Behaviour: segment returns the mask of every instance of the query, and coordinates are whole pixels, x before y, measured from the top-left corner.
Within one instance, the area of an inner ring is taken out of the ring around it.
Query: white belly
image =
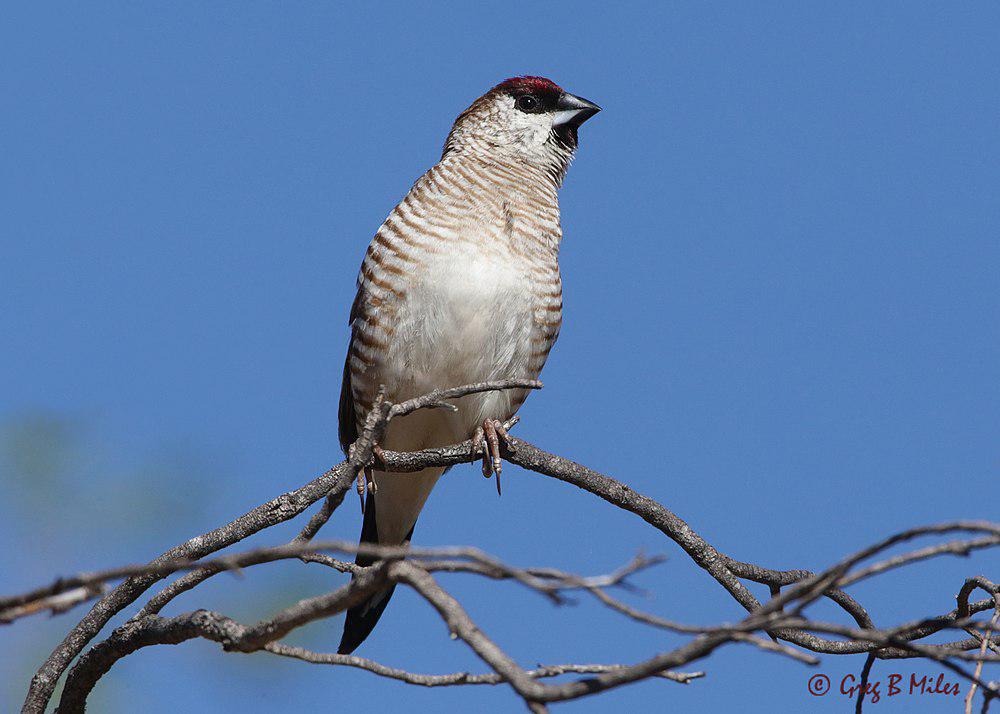
[[[531,293],[524,277],[495,256],[464,253],[437,256],[425,267],[423,280],[411,286],[397,315],[394,334],[380,376],[390,398],[397,401],[439,389],[481,381],[536,377],[526,373],[530,356],[533,316]],[[405,443],[387,445],[391,448],[420,448],[443,445],[466,439],[485,417],[506,419],[512,412],[513,391],[472,395],[456,402],[460,411],[456,414],[439,410],[421,414],[426,418],[407,419]],[[390,437],[401,436],[400,429],[390,429]]]
[[[436,256],[423,272],[423,282],[410,285],[394,320],[394,332],[384,360],[376,366],[377,382],[385,385],[388,398],[397,402],[439,389],[492,380],[537,377],[526,373],[530,355],[533,314],[530,293],[523,277],[505,265],[491,261],[485,255]],[[382,446],[392,450],[409,451],[453,444],[469,438],[485,418],[505,419],[514,413],[513,402],[520,390],[508,390],[467,396],[455,401],[458,413],[443,409],[425,409],[391,422]],[[400,543],[406,537],[443,469],[437,468],[411,474],[375,473],[379,542]]]

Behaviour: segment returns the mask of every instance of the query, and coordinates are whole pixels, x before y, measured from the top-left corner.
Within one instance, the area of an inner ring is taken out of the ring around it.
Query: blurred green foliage
[[[158,444],[142,449],[104,433],[99,420],[44,411],[12,415],[0,420],[0,478],[5,496],[0,501],[0,539],[7,547],[0,550],[0,592],[17,592],[74,572],[148,560],[174,544],[237,515],[225,493],[226,476],[236,471],[205,455],[197,444]],[[198,607],[214,608],[250,623],[298,600],[340,585],[342,579],[319,567],[304,567],[296,561],[257,568],[241,576],[221,575],[167,608],[177,613]],[[95,690],[89,708],[96,712],[129,712],[124,702],[140,694],[152,668],[165,666],[198,672],[198,676],[229,678],[238,682],[267,675],[271,679],[295,676],[298,666],[276,666],[269,655],[256,655],[225,661],[211,644],[191,642],[168,654],[148,649],[119,664]],[[35,669],[86,611],[86,605],[56,617],[34,616],[4,628],[0,648],[0,711],[17,711]],[[328,622],[302,629],[291,641],[322,650],[331,648],[335,634]],[[271,542],[282,536],[272,534],[263,542]]]

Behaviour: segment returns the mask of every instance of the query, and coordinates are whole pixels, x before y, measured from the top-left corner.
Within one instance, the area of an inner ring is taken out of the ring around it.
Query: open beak
[[[565,92],[559,97],[553,119],[553,127],[567,125],[578,127],[601,110],[599,106],[583,98]]]

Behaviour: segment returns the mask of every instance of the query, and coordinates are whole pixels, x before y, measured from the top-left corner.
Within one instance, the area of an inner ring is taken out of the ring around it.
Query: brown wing
[[[338,421],[339,425],[339,439],[343,452],[347,455],[349,446],[358,438],[356,412],[351,379],[350,358],[354,338],[353,331],[353,326],[360,313],[362,302],[362,289],[359,287],[350,312],[349,323],[352,327],[352,336],[345,361],[339,405]]]
[[[348,355],[345,362],[339,405],[339,440],[341,446],[346,456],[350,445],[357,439],[356,415],[352,391],[350,369],[350,359]]]

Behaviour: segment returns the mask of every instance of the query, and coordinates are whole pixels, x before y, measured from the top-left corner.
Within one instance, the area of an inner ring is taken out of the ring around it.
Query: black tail
[[[341,641],[338,648],[338,654],[350,654],[366,639],[374,628],[388,604],[395,587],[393,584],[386,589],[376,593],[363,603],[348,609]],[[370,492],[365,503],[364,516],[360,543],[378,543],[378,535],[376,522],[375,499]],[[369,566],[376,562],[376,558],[359,554],[356,558],[356,564],[363,567]],[[407,536],[407,542],[412,538],[413,528]]]

